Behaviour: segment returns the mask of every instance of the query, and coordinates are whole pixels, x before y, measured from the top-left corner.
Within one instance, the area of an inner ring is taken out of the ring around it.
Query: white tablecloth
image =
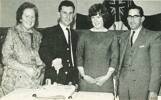
[[[72,97],[73,98],[67,99],[70,100],[114,100],[113,94],[108,93],[96,92],[87,92],[81,91],[79,92],[75,92]],[[35,91],[31,89],[19,89],[17,90],[16,90],[5,96],[1,98],[0,99],[1,100],[41,100],[39,99],[37,99],[33,97],[32,96]],[[158,100],[161,100],[161,96],[158,96]],[[54,99],[40,99],[42,100],[52,100]],[[117,100],[119,100],[118,97]]]
[[[87,92],[79,91],[81,92],[76,92],[71,96],[73,97],[67,100],[114,100],[113,94],[108,93],[94,92]],[[34,92],[34,90],[30,89],[20,89],[16,90],[5,96],[0,99],[1,100],[41,100],[34,97],[32,97],[32,96]],[[40,99],[43,100],[56,100],[54,99]]]

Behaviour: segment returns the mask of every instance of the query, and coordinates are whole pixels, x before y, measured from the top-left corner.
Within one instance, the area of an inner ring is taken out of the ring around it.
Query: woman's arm
[[[85,74],[83,66],[78,66],[78,69],[81,76],[84,80],[91,84],[96,83],[96,80],[90,76]]]
[[[115,70],[113,67],[109,67],[108,72],[107,71],[106,75],[98,77],[97,79],[96,77],[96,84],[100,86],[102,86],[111,76]]]
[[[82,78],[89,83],[91,83],[91,84],[96,82],[95,79],[90,76],[85,74],[84,67],[83,68],[85,53],[85,35],[81,35],[79,39],[78,38],[77,50],[76,50],[77,64],[78,70]]]
[[[111,55],[110,60],[111,58],[110,62],[111,60],[110,65],[110,67],[109,67],[107,72],[106,75],[101,76],[97,78],[96,79],[97,82],[95,83],[100,86],[104,84],[104,82],[106,82],[112,75],[117,67],[118,63],[119,55],[119,49],[118,40],[116,34],[115,36],[114,34],[113,39],[110,50],[111,51]]]

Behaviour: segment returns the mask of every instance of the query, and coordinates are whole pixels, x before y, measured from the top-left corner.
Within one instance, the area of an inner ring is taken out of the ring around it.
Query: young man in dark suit
[[[130,31],[123,33],[122,32],[120,43],[120,66],[119,70],[121,67],[119,82],[120,82],[119,87],[119,99],[122,100],[157,100],[157,94],[159,90],[161,78],[161,34],[158,32],[152,31],[145,29],[142,25],[145,18],[144,17],[143,11],[141,7],[135,6],[130,8],[129,7],[127,20],[129,25],[131,29]]]
[[[70,84],[74,84],[72,85],[78,84],[78,71],[76,67],[75,58],[77,57],[75,57],[77,41],[78,37],[75,31],[70,28],[70,26],[74,18],[74,15],[75,7],[72,1],[65,0],[61,2],[58,9],[59,13],[59,18],[58,25],[51,27],[47,28],[41,32],[44,34],[44,35],[40,49],[39,54],[40,52],[41,59],[45,62],[46,66],[44,81],[44,83],[46,79],[51,79],[51,83],[56,82],[60,84],[66,84],[64,85]]]

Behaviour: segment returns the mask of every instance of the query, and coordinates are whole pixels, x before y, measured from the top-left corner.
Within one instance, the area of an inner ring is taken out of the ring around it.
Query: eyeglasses
[[[136,15],[130,16],[132,15],[128,15],[128,18],[137,18],[142,17],[140,15]]]

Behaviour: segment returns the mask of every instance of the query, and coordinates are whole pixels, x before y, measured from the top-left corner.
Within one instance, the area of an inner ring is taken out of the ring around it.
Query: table
[[[108,93],[96,92],[92,92],[78,91],[80,92],[76,92],[71,96],[73,97],[67,100],[114,100],[113,94]],[[32,95],[34,91],[35,90],[29,89],[19,89],[17,90],[16,90],[5,96],[1,98],[0,99],[1,100],[39,100],[33,97],[32,96]],[[158,96],[158,100],[161,100],[161,96]],[[44,100],[54,100],[52,99],[41,99]],[[118,97],[117,100],[119,100]]]
[[[95,92],[89,92],[81,91],[79,92],[75,92],[72,96],[72,98],[68,99],[65,100],[114,100],[113,94],[109,93]],[[34,90],[30,89],[18,89],[1,98],[0,100],[40,100],[34,97],[32,97],[32,95],[34,92]],[[53,99],[40,99],[43,100],[55,100]]]

